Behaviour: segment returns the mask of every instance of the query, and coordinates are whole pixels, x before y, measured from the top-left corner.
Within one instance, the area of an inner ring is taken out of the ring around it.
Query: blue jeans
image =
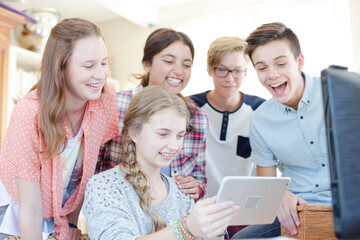
[[[279,222],[277,218],[276,218],[274,222],[272,224],[258,225],[251,225],[246,227],[235,234],[231,239],[233,240],[240,239],[261,238],[269,238],[281,236],[281,227]]]
[[[0,209],[0,226],[2,222],[7,208],[9,206],[7,205],[5,206],[1,206]],[[7,237],[11,236],[12,235],[3,234],[5,233],[0,233],[0,240],[2,240],[6,238]]]

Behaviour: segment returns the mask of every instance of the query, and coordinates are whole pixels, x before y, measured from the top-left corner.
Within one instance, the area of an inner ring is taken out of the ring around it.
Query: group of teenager
[[[21,236],[21,240],[32,239],[46,239],[50,234],[57,239],[79,240],[82,232],[76,226],[81,208],[86,218],[90,239],[139,239],[227,239],[228,225],[240,208],[231,201],[216,203],[216,194],[223,177],[229,175],[276,176],[276,168],[292,180],[273,224],[248,226],[236,233],[232,239],[275,237],[280,235],[280,224],[295,235],[300,223],[296,208],[299,204],[331,204],[330,183],[320,80],[302,72],[304,61],[298,38],[290,28],[279,22],[260,25],[245,40],[235,37],[222,37],[212,42],[208,51],[207,70],[214,83],[214,89],[188,97],[181,95],[190,78],[194,55],[194,48],[190,38],[184,33],[165,28],[155,29],[146,40],[142,62],[145,73],[139,76],[140,84],[131,90],[117,92],[106,82],[109,72],[109,57],[99,27],[85,19],[73,18],[61,21],[52,30],[43,55],[39,80],[27,95],[18,101],[14,109],[0,153],[0,240],[13,236]],[[269,101],[239,91],[250,61],[255,69],[260,82],[273,95]]]

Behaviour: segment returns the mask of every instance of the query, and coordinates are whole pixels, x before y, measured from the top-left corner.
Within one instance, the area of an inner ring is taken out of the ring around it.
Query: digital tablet
[[[228,176],[223,178],[217,194],[217,202],[223,202],[229,200],[233,201],[236,205],[241,206],[238,215],[234,217],[230,224],[231,225],[246,225],[269,224],[275,220],[276,214],[279,207],[290,183],[290,178],[286,177],[272,177]]]

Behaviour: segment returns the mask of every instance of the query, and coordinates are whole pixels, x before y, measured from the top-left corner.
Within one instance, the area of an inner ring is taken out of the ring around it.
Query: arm
[[[16,184],[19,203],[20,233],[22,240],[35,239],[42,239],[42,223],[43,219],[42,210],[42,204],[40,186],[40,182],[34,182],[17,177],[16,178]]]
[[[183,178],[175,179],[180,180],[179,184],[183,192],[189,194],[192,199],[197,200],[201,198],[204,194],[206,190],[206,186],[207,180],[205,172],[205,168],[206,134],[208,123],[206,114],[201,110],[197,108],[196,112],[191,116],[190,122],[192,122],[193,131],[188,132],[185,137],[183,148],[185,154],[187,159],[182,169],[188,168],[185,164],[191,164],[192,172],[185,177],[183,173]]]
[[[68,222],[77,226],[78,219],[83,203],[83,201],[82,201],[74,212],[68,214],[67,216]],[[69,226],[69,231],[70,239],[73,240],[80,240],[81,234],[81,230],[77,228]]]
[[[202,185],[196,181],[194,177],[190,176],[185,177],[185,178],[180,175],[178,175],[174,177],[177,181],[176,184],[177,184],[179,189],[185,194],[189,194],[189,197],[195,200],[198,200],[202,195],[203,197],[203,191],[200,186]]]
[[[193,208],[185,221],[188,228],[190,232],[194,236],[204,238],[215,238],[223,233],[226,229],[232,218],[238,213],[239,207],[234,205],[233,202],[228,202],[216,203],[216,197],[212,197],[198,201]],[[175,234],[173,229],[171,226],[164,229],[154,233],[141,237],[137,238],[137,240],[176,240],[178,239]],[[224,239],[224,237],[219,237],[218,240]]]
[[[259,176],[276,176],[276,166],[266,167],[262,167],[258,165],[256,167],[258,177]]]
[[[301,205],[306,204],[306,201],[289,191],[287,191],[281,204],[281,205],[278,210],[277,215],[278,219],[281,224],[282,225],[294,235],[297,234],[297,226],[299,226],[300,222],[297,211],[296,206],[300,204]],[[256,167],[257,171],[257,175],[260,176],[276,176],[276,166],[270,167],[262,167],[258,166]]]

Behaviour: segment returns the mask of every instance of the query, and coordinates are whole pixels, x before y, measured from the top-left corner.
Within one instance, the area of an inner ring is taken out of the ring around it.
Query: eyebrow
[[[97,60],[90,59],[89,60],[85,60],[81,63],[97,62],[95,61]],[[109,59],[109,57],[104,57],[106,58],[102,59],[102,62]]]
[[[282,55],[278,56],[272,60],[277,60],[281,58],[287,58],[289,57],[285,55]],[[264,61],[259,61],[255,63],[254,66],[258,65],[259,64],[264,64]]]
[[[162,131],[173,132],[169,129],[165,128],[157,128],[159,129],[155,129],[155,131]],[[185,133],[186,131],[187,130],[183,130],[178,133]]]
[[[165,54],[161,56],[161,58],[165,57],[169,57],[177,59],[176,58],[174,55],[170,54]],[[183,61],[188,61],[192,62],[192,60],[190,59],[186,59]]]
[[[241,66],[236,66],[232,69],[237,69],[244,70],[247,69]],[[217,65],[225,68],[230,69],[229,67],[223,64],[219,63],[219,65]]]

